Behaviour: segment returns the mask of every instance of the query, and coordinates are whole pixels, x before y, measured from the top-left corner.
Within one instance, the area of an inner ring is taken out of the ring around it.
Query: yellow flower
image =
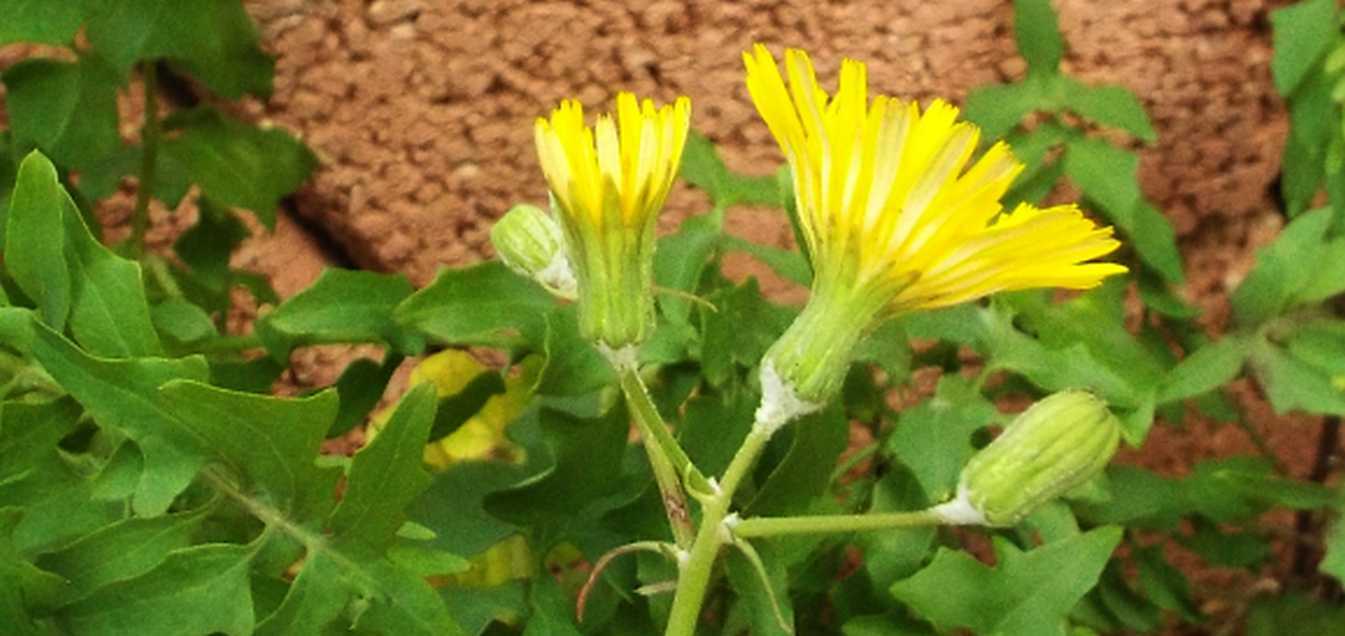
[[[845,59],[834,98],[819,86],[806,52],[787,50],[788,89],[770,52],[760,44],[744,55],[749,93],[791,165],[802,232],[821,276],[846,275],[845,285],[878,285],[892,290],[889,312],[944,307],[998,292],[1037,287],[1089,288],[1126,269],[1118,264],[1085,262],[1117,249],[1111,228],[1094,226],[1073,204],[1040,209],[1025,203],[1006,215],[999,201],[1022,168],[1003,141],[995,144],[965,172],[979,139],[979,128],[957,120],[958,109],[938,99],[923,111],[916,103],[879,95],[869,102],[865,64]]]
[[[791,166],[800,226],[815,269],[811,300],[797,322],[768,355],[762,376],[806,403],[819,404],[837,390],[859,338],[881,319],[912,311],[944,307],[1004,291],[1043,287],[1085,289],[1127,269],[1114,263],[1088,262],[1118,248],[1110,227],[1097,227],[1072,205],[1043,208],[1023,204],[1007,214],[999,202],[1022,168],[1002,141],[971,162],[981,133],[973,124],[957,121],[958,109],[937,99],[923,111],[918,104],[882,95],[869,98],[865,64],[845,59],[834,97],[820,87],[807,54],[799,50],[786,50],[787,84],[770,52],[760,43],[744,54],[749,94]]]
[[[585,126],[582,105],[567,99],[546,118],[539,118],[535,125],[535,140],[541,166],[552,194],[553,205],[565,233],[566,245],[578,284],[578,298],[581,332],[588,338],[613,350],[641,343],[650,328],[652,315],[652,264],[655,220],[676,177],[689,126],[690,104],[686,97],[679,98],[672,104],[657,108],[651,100],[638,101],[633,94],[623,92],[617,96],[615,116],[601,115],[593,128]]]

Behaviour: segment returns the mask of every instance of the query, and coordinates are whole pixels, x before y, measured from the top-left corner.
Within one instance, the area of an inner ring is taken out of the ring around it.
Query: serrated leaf
[[[1061,621],[1096,582],[1121,537],[1121,528],[1103,527],[1022,553],[1002,540],[996,542],[1000,558],[998,567],[989,568],[966,553],[940,548],[931,564],[912,577],[894,584],[891,589],[894,595],[943,630],[965,627],[984,634],[1059,634]]]
[[[78,602],[63,609],[58,618],[62,626],[72,634],[104,634],[121,632],[131,625],[137,634],[148,636],[172,636],[220,632],[234,636],[246,636],[252,632],[254,621],[248,575],[253,547],[232,544],[205,544],[173,552],[156,568],[137,578],[107,586]]]
[[[320,445],[336,414],[339,400],[331,390],[306,398],[284,398],[229,391],[191,380],[179,380],[165,383],[159,391],[166,410],[178,419],[180,428],[190,431],[200,440],[203,450],[245,480],[245,487],[255,487],[274,508],[302,517],[306,506],[326,498],[329,493],[308,493],[327,481],[317,474],[321,471],[314,464]]]
[[[90,165],[117,150],[121,143],[118,127],[117,93],[120,78],[97,57],[85,55],[73,63],[44,59],[31,59],[17,64],[4,73],[3,79],[7,89],[6,104],[12,133],[17,141],[34,144],[56,162],[66,167],[79,168]]]
[[[1156,141],[1157,136],[1145,110],[1134,93],[1125,87],[1117,85],[1088,86],[1066,76],[1062,103],[1064,107],[1083,117],[1103,125],[1121,129],[1146,142]]]
[[[1247,346],[1238,338],[1227,337],[1201,347],[1189,355],[1170,371],[1164,380],[1157,398],[1158,403],[1166,403],[1195,397],[1213,390],[1227,383],[1238,375],[1248,354]]]
[[[85,0],[72,0],[57,2],[46,0],[0,0],[0,14],[6,17],[0,24],[0,45],[22,42],[58,45],[70,45],[76,33],[87,16],[91,4]]]
[[[237,99],[247,94],[265,97],[270,94],[274,61],[259,48],[258,35],[241,2],[234,0],[213,0],[184,4],[175,0],[118,0],[92,15],[86,29],[89,42],[125,74],[136,62],[166,58],[179,65],[225,98]]]
[[[36,303],[43,321],[58,330],[63,329],[69,314],[72,294],[71,276],[65,258],[65,239],[64,207],[69,201],[59,183],[55,168],[44,156],[35,151],[26,157],[20,166],[7,217],[5,238],[4,261],[7,274],[23,292]]]
[[[974,452],[971,438],[973,433],[994,423],[998,415],[997,410],[979,394],[968,381],[957,375],[946,375],[940,379],[934,396],[911,409],[904,410],[884,449],[907,467],[920,486],[927,502],[936,503],[949,499],[954,493],[962,467]]]
[[[584,395],[616,383],[616,374],[608,360],[586,339],[579,332],[577,308],[571,305],[556,308],[546,314],[546,336],[543,349],[546,357],[543,369],[535,387],[537,394],[563,396]]]
[[[175,115],[164,123],[168,136],[159,150],[165,158],[181,165],[207,196],[217,204],[250,210],[269,228],[274,228],[276,212],[281,199],[298,189],[316,166],[317,159],[306,146],[281,129],[262,129],[227,117],[214,109],[199,108]]]
[[[1252,350],[1251,366],[1277,414],[1300,410],[1310,413],[1345,415],[1345,390],[1335,384],[1324,372],[1277,346],[1267,343],[1261,343]]]
[[[258,622],[253,636],[279,636],[318,635],[326,633],[328,627],[338,622],[349,600],[349,584],[344,578],[345,572],[326,553],[320,552],[307,559],[279,606],[271,613]]]
[[[793,312],[770,303],[762,296],[756,278],[750,278],[741,285],[721,290],[707,299],[716,306],[716,311],[702,310],[702,341],[701,362],[705,378],[719,387],[729,381],[736,368],[754,368],[770,346],[779,338],[793,319]]]
[[[340,406],[336,417],[326,436],[330,438],[342,435],[359,424],[363,423],[381,399],[391,378],[404,360],[403,356],[389,353],[381,364],[367,358],[360,358],[350,363],[345,369],[334,385],[340,398]]]
[[[200,510],[147,518],[128,518],[89,534],[55,552],[42,555],[36,562],[42,569],[61,575],[68,581],[62,595],[68,602],[76,601],[107,585],[137,577],[150,571],[165,561],[171,552],[188,547],[204,516]]]
[[[554,299],[538,285],[512,272],[496,260],[462,269],[443,269],[430,285],[418,291],[397,306],[394,312],[395,321],[404,328],[416,331],[442,344],[469,344],[504,347],[522,344],[529,341],[540,342],[540,336],[545,333],[545,315],[555,304]]]
[[[233,285],[241,281],[229,264],[234,249],[249,236],[248,230],[235,215],[217,205],[207,197],[199,197],[198,202],[199,212],[197,224],[182,234],[174,244],[174,251],[189,270],[175,270],[175,277],[188,299],[211,312],[225,312],[231,304],[230,291]]]
[[[1030,114],[1049,105],[1041,92],[1042,84],[1038,82],[1017,82],[1019,83],[981,86],[974,89],[967,96],[965,107],[965,117],[982,128],[982,133],[986,139],[995,139],[1003,137],[1021,123]]]
[[[864,551],[863,568],[877,589],[886,589],[899,580],[911,576],[925,563],[933,545],[938,529],[934,527],[913,527],[858,534],[854,537]],[[917,510],[923,509],[931,503],[920,484],[909,471],[899,467],[878,480],[874,487],[872,501],[868,510],[869,514]]]
[[[345,494],[330,518],[330,527],[340,542],[357,542],[380,551],[385,548],[403,522],[402,510],[428,486],[431,477],[420,464],[434,419],[437,397],[434,386],[421,383],[403,396],[392,416],[370,443],[354,456],[348,475]]]
[[[1307,0],[1271,12],[1274,55],[1271,61],[1271,68],[1276,88],[1281,95],[1288,96],[1297,88],[1304,78],[1338,38],[1337,6],[1334,0]]]
[[[216,326],[207,313],[199,306],[181,297],[173,297],[155,305],[151,310],[151,317],[155,330],[170,342],[179,346],[198,342],[219,335]]]
[[[161,514],[169,506],[176,495],[190,483],[203,462],[197,440],[190,435],[158,398],[157,389],[166,382],[176,379],[205,380],[208,372],[205,361],[200,356],[171,360],[155,358],[112,360],[88,356],[59,334],[42,324],[35,324],[32,342],[32,354],[57,383],[79,401],[99,423],[120,430],[136,442],[144,456],[145,464],[133,501],[134,510],[143,515]]]
[[[403,331],[393,317],[393,312],[399,303],[411,296],[413,288],[405,276],[329,268],[309,287],[289,299],[259,320],[256,329],[273,357],[279,360],[287,360],[292,349],[302,345],[325,342],[366,342],[385,343],[404,353],[415,354],[423,348],[423,341]]]
[[[1014,29],[1019,52],[1027,61],[1031,70],[1038,73],[1053,73],[1057,71],[1064,49],[1064,43],[1059,29],[1057,16],[1049,0],[1014,0]]]
[[[1330,210],[1321,209],[1301,215],[1289,223],[1275,240],[1257,253],[1256,265],[1234,292],[1231,299],[1235,318],[1240,325],[1255,326],[1280,314],[1294,302],[1297,293],[1312,283],[1319,254],[1331,221]]]
[[[81,166],[79,176],[79,191],[92,200],[101,200],[118,191],[124,178],[138,175],[143,163],[143,147],[137,144],[121,145],[116,151],[101,156],[87,165]],[[191,178],[185,167],[160,153],[157,157],[152,191],[155,198],[161,200],[168,209],[177,209],[190,190]]]

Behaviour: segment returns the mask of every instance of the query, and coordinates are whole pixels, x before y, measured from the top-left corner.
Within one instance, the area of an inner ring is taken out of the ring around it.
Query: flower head
[[[1043,287],[1085,289],[1127,269],[1114,263],[1088,262],[1118,248],[1110,227],[1096,227],[1073,205],[1039,208],[1024,204],[1007,213],[999,202],[1022,168],[1004,143],[995,143],[973,163],[980,129],[957,119],[958,108],[937,99],[924,110],[917,103],[881,95],[869,98],[865,64],[845,59],[834,96],[821,89],[807,53],[791,49],[785,54],[786,81],[770,52],[760,43],[744,55],[750,96],[791,166],[800,227],[815,270],[811,300],[799,320],[767,356],[766,363],[807,400],[820,403],[834,392],[850,361],[855,343],[880,319],[913,311],[949,306],[998,292]]]
[[[686,96],[660,108],[648,99],[640,103],[633,94],[623,92],[617,96],[615,117],[601,114],[593,127],[585,126],[582,106],[577,101],[565,100],[546,118],[539,118],[535,125],[535,140],[540,162],[549,187],[577,281],[581,333],[596,342],[614,349],[638,344],[647,334],[652,313],[652,265],[655,220],[676,177],[689,125],[690,104]]]

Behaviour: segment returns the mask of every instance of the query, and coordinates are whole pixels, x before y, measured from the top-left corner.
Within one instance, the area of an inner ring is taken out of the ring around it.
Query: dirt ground
[[[782,160],[743,88],[740,53],[754,42],[807,49],[828,84],[843,55],[866,61],[875,90],[906,97],[963,99],[972,87],[1019,78],[1026,66],[1015,53],[1008,0],[813,2],[612,1],[534,2],[511,0],[245,0],[278,64],[274,96],[242,107],[247,116],[291,130],[314,148],[323,162],[312,182],[292,199],[275,235],[250,242],[235,262],[272,274],[282,295],[299,290],[327,263],[406,273],[417,285],[430,281],[438,267],[489,258],[488,228],[513,202],[546,200],[532,145],[532,121],[564,97],[578,97],[591,109],[605,107],[619,88],[665,100],[687,94],[693,102],[693,124],[719,144],[731,168],[761,174],[773,172]],[[1266,0],[1057,0],[1068,51],[1064,68],[1087,82],[1122,84],[1138,94],[1152,118],[1160,140],[1140,153],[1143,189],[1176,226],[1189,277],[1186,295],[1206,311],[1203,321],[1216,332],[1227,318],[1227,295],[1249,269],[1255,249],[1273,238],[1282,221],[1273,191],[1286,129],[1286,110],[1271,85],[1269,11],[1288,2]],[[1126,459],[1180,474],[1201,458],[1253,451],[1248,435],[1236,428],[1198,423],[1184,430],[1158,426],[1142,456],[1129,452]],[[1253,386],[1238,390],[1253,422],[1295,474],[1306,475],[1315,449],[1315,420],[1272,415]],[[756,241],[788,245],[790,233],[777,212],[746,209],[731,212],[731,229]],[[326,349],[302,353],[297,384],[321,384],[333,380],[350,351]],[[661,223],[665,231],[706,206],[702,196],[683,188],[673,194]],[[129,208],[128,200],[114,200],[103,213],[114,227]],[[1204,570],[1199,582],[1220,588],[1244,584]],[[156,235],[163,241],[184,221],[163,216]]]

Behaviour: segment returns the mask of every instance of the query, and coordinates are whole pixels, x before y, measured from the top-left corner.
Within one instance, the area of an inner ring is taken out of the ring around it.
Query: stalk
[[[675,462],[680,461],[684,470],[691,466],[690,460],[676,442],[649,395],[646,386],[634,365],[620,365],[618,369],[621,387],[638,428],[654,474],[673,536],[678,547],[685,550],[691,546],[694,534],[685,492]],[[669,446],[676,450],[668,453]]]
[[[734,527],[733,532],[736,537],[747,538],[802,534],[833,534],[938,525],[944,523],[943,519],[931,510],[855,515],[835,515],[753,518],[742,521]]]
[[[129,240],[130,255],[138,259],[144,254],[144,241],[149,223],[149,205],[152,195],[156,172],[158,148],[161,135],[161,128],[158,113],[157,84],[157,66],[152,60],[142,64],[142,79],[144,94],[144,112],[141,132],[142,144],[142,159],[137,190],[136,202],[131,219],[131,234]]]

